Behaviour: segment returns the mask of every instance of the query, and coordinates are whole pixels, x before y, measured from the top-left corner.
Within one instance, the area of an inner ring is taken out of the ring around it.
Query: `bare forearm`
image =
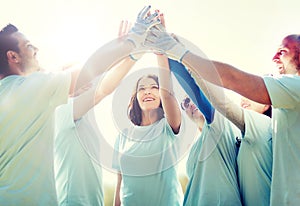
[[[244,132],[244,128],[245,126],[243,112],[242,108],[229,99],[225,93],[225,90],[222,88],[204,80],[198,76],[197,75],[195,76],[193,72],[191,74],[197,83],[197,84],[215,108],[216,109],[229,120],[233,123],[243,132]]]
[[[126,40],[122,41],[119,38],[108,43],[97,50],[87,61],[80,72],[77,79],[76,78],[72,79],[73,88],[76,92],[76,90],[95,78],[96,76],[100,75],[104,72],[109,69],[114,65],[125,57],[128,56],[134,47],[134,45],[130,42]]]
[[[109,71],[106,73],[102,80],[96,93],[95,102],[96,104],[100,102],[104,97],[112,93],[120,83],[122,79],[126,76],[135,63],[131,58],[128,57],[125,59]]]
[[[160,91],[160,95],[164,98],[173,98],[173,87],[171,79],[171,73],[170,71],[167,57],[166,57],[162,55],[157,55],[157,59],[159,67],[159,77]]]
[[[189,51],[183,58],[183,63],[195,73],[204,79],[212,83],[225,88],[229,89],[257,102],[267,104],[271,104],[270,98],[262,77],[257,76],[252,74],[241,71],[230,65],[220,62],[208,60],[196,55]]]
[[[157,60],[158,58],[158,63],[160,68],[159,72],[160,94],[162,103],[165,113],[165,115],[169,124],[172,128],[175,134],[176,132],[176,135],[179,131],[181,122],[181,113],[179,108],[178,103],[174,95],[173,86],[171,79],[171,74],[167,57],[160,55],[158,55]]]

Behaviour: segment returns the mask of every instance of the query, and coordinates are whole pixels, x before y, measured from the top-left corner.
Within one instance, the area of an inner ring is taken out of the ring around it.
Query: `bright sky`
[[[299,0],[248,0],[244,1],[232,0],[214,0],[210,1],[196,0],[156,0],[152,1],[132,0],[125,1],[117,0],[29,0],[25,1],[11,0],[2,3],[0,9],[0,28],[10,22],[16,25],[40,50],[39,56],[41,64],[47,69],[55,69],[59,66],[72,61],[84,61],[95,49],[116,37],[118,30],[119,23],[123,18],[133,22],[137,14],[143,6],[151,4],[153,9],[157,8],[164,12],[168,31],[181,36],[197,45],[208,57],[230,63],[244,70],[256,73],[263,73],[274,72],[271,58],[277,45],[286,34],[299,32],[300,4]]]
[[[243,1],[237,0],[156,0],[152,1],[132,0],[125,1],[117,0],[30,0],[23,1],[10,0],[1,3],[0,12],[0,28],[9,23],[16,25],[39,49],[39,59],[42,66],[48,70],[57,70],[63,65],[73,62],[84,62],[96,49],[112,39],[116,38],[120,21],[124,19],[133,22],[141,9],[146,5],[151,4],[153,9],[159,9],[165,14],[167,30],[185,38],[199,47],[209,58],[229,63],[243,70],[256,74],[277,73],[271,60],[277,47],[284,36],[291,33],[299,33],[300,11],[300,0],[247,0]],[[150,66],[148,61],[144,61],[138,65],[144,67]]]

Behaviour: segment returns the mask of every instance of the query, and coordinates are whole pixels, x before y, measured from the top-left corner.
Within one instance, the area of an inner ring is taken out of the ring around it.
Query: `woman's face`
[[[160,103],[159,88],[159,87],[155,80],[151,78],[147,77],[140,80],[137,89],[137,98],[139,105],[143,112],[144,111],[148,111],[159,108]]]

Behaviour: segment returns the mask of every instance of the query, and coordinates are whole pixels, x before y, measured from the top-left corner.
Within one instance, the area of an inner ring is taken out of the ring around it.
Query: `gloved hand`
[[[138,48],[142,47],[144,44],[145,39],[150,28],[154,26],[155,25],[160,23],[160,20],[157,18],[158,14],[157,12],[150,14],[149,11],[151,7],[150,4],[149,6],[145,6],[139,13],[138,15],[135,23],[131,30],[129,31],[127,39],[130,41]]]
[[[149,33],[146,38],[145,42],[145,46],[151,49],[158,50],[158,52],[161,52],[167,55],[168,57],[173,58],[181,62],[183,57],[189,50],[185,48],[185,46],[179,42],[177,38],[172,36],[172,35],[167,33],[162,25],[159,25],[152,27]]]
[[[119,27],[118,37],[121,39],[127,35],[131,28],[131,23],[126,20],[122,20]],[[133,52],[129,54],[130,58],[134,61],[138,61],[144,54],[144,52]]]

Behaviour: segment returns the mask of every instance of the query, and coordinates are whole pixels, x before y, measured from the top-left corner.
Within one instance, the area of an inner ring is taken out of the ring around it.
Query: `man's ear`
[[[19,63],[19,57],[18,53],[15,52],[10,50],[10,51],[7,52],[7,54],[8,62],[15,63]]]

